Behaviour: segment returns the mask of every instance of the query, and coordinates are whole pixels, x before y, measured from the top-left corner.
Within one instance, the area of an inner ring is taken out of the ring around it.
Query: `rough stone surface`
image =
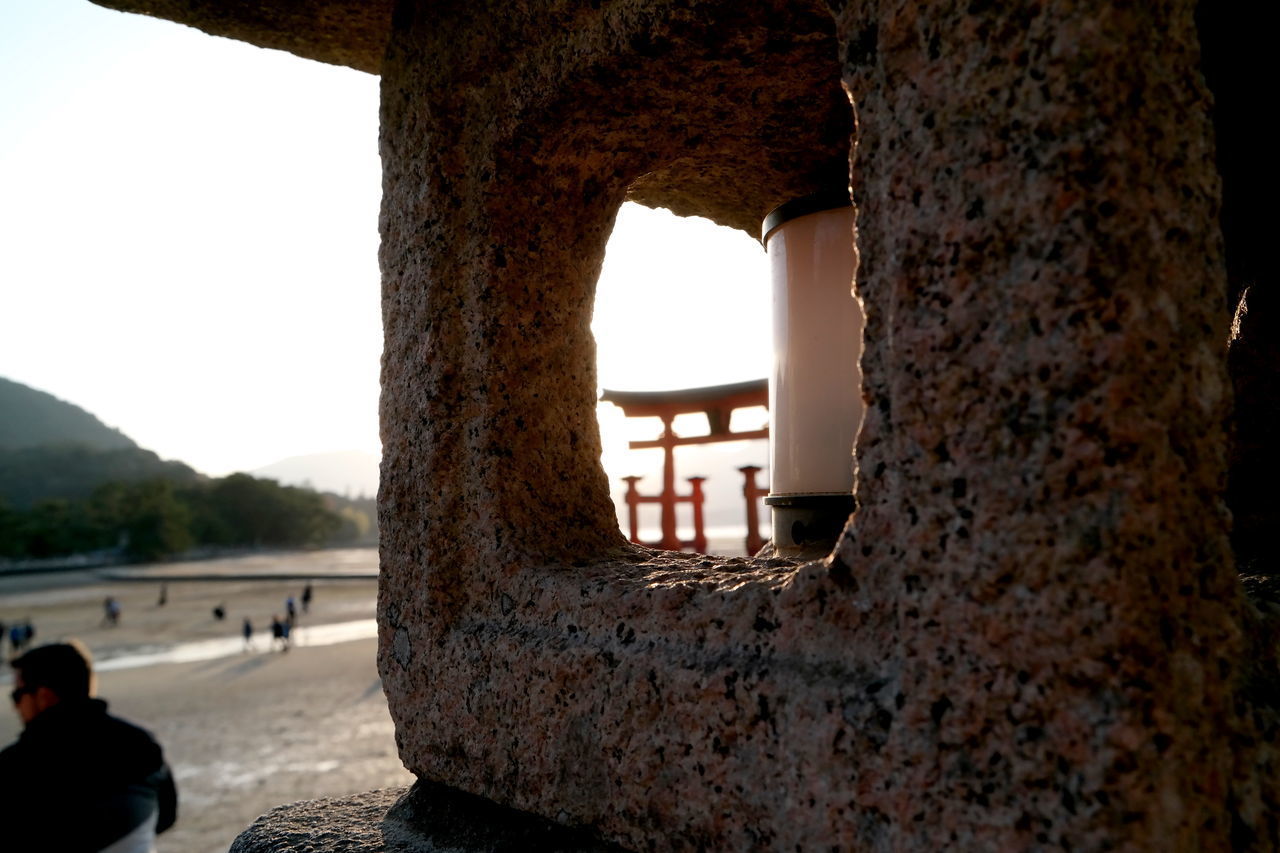
[[[864,3],[670,1],[402,3],[395,12],[382,69],[383,442],[379,661],[405,761],[418,775],[637,849],[1273,849],[1280,845],[1272,614],[1263,600],[1246,601],[1233,567],[1226,503],[1229,309],[1209,108],[1190,1],[1017,3],[874,0]],[[752,231],[772,205],[844,178],[851,115],[836,80],[855,104],[858,294],[866,316],[862,393],[869,411],[855,448],[858,508],[829,558],[807,565],[654,553],[623,544],[608,499],[594,414],[593,288],[617,206],[629,196]]]
[[[627,853],[620,848],[596,840],[542,818],[498,806],[487,800],[442,786],[420,782],[409,789],[387,789],[349,797],[297,803],[277,808],[262,817],[237,838],[229,853],[427,853]]]
[[[585,833],[573,831],[544,818],[502,807],[482,798],[440,785],[420,781],[405,792],[383,820],[382,829],[390,853],[397,851],[420,853],[424,851],[509,851],[521,853],[627,853],[622,848],[594,839]]]
[[[345,798],[328,798],[291,804],[274,809],[258,819],[233,842],[229,853],[298,853],[316,851],[327,853],[383,853],[389,849],[384,842],[381,823],[388,811],[404,793],[405,789],[383,789]]]
[[[875,794],[861,802],[891,817],[890,837],[898,843],[1020,846],[1034,842],[1094,849],[1126,843],[1153,849],[1226,848],[1239,824],[1261,816],[1248,788],[1254,755],[1232,749],[1233,737],[1249,730],[1232,703],[1241,606],[1226,537],[1224,424],[1230,395],[1222,354],[1225,286],[1215,214],[1218,187],[1189,4],[1144,4],[1141,9],[1094,2],[948,15],[949,6],[886,2],[847,10],[840,32],[848,45],[846,79],[859,112],[859,289],[867,314],[864,394],[870,411],[858,443],[860,509],[835,555],[868,590],[872,631],[882,634],[906,703],[900,717],[938,724],[934,734],[907,726],[859,767]]]
[[[619,128],[592,86],[562,80],[560,62],[595,80],[626,59],[635,5],[575,23],[576,49],[557,41],[550,67],[494,55],[504,25],[492,20],[446,64],[439,20],[403,20],[384,65],[385,305],[382,664],[405,761],[419,774],[597,831],[630,847],[773,849],[876,846],[1225,848],[1245,837],[1275,841],[1267,799],[1275,795],[1252,720],[1235,705],[1243,603],[1232,569],[1225,504],[1226,291],[1215,219],[1218,187],[1190,4],[1003,6],[880,2],[847,7],[838,19],[844,81],[857,107],[858,292],[867,315],[864,395],[870,411],[857,445],[860,505],[830,563],[797,569],[625,551],[612,532],[590,419],[589,295],[613,211],[630,184],[672,155],[670,122],[656,128],[644,94],[654,87],[706,102],[690,47],[648,57],[619,96],[627,121]],[[679,20],[689,42],[714,41],[731,67],[740,18],[703,3]],[[787,179],[734,162],[734,150],[712,149],[724,174],[781,187]]]

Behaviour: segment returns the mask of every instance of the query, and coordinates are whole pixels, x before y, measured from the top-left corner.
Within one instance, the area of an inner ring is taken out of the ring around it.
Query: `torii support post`
[[[672,427],[673,415],[669,414],[662,417],[663,430],[659,439],[664,455],[662,492],[660,496],[661,518],[662,548],[670,550],[679,550],[679,540],[677,536],[675,480],[674,463],[674,442],[676,437]]]
[[[707,549],[707,543],[704,525],[704,503],[705,497],[702,490],[702,484],[707,478],[696,476],[688,478],[691,488],[691,493],[687,499],[692,505],[693,513],[694,538],[691,544],[695,551],[699,553],[705,553]]]
[[[691,547],[700,553],[705,553],[707,543],[704,524],[704,510],[705,496],[701,488],[706,477],[690,477],[691,492],[686,495],[675,495],[674,489],[665,490],[663,494],[648,496],[640,494],[636,484],[642,478],[637,476],[622,477],[627,484],[626,502],[628,509],[629,538],[631,542],[671,550],[681,550],[685,547]],[[665,529],[661,541],[654,543],[643,543],[639,537],[638,506],[642,503],[659,503],[666,507],[669,501],[672,508],[671,538],[666,537]],[[674,506],[680,502],[692,503],[694,536],[692,540],[680,540],[676,534],[674,519]]]
[[[640,392],[605,390],[600,399],[619,406],[627,417],[658,417],[662,422],[663,428],[659,438],[629,442],[630,449],[662,448],[664,455],[662,494],[656,499],[639,497],[629,477],[628,503],[630,508],[633,493],[640,502],[656,500],[661,504],[661,523],[662,537],[659,547],[668,550],[678,550],[684,545],[677,536],[676,503],[684,499],[676,495],[674,452],[676,446],[768,438],[769,428],[736,432],[730,429],[733,411],[739,408],[768,407],[768,381],[761,379],[734,384],[668,391]],[[709,431],[706,435],[678,436],[673,429],[674,418],[679,414],[701,413],[707,417]],[[698,535],[701,544],[694,546],[700,551],[705,551],[705,538]],[[695,502],[695,513],[701,512],[701,499]],[[633,525],[631,541],[636,541],[636,529]],[[701,477],[693,489],[699,494]]]
[[[761,487],[756,484],[756,474],[762,469],[758,466],[748,465],[738,469],[744,476],[743,494],[746,507],[746,520],[747,532],[745,540],[745,548],[748,555],[758,554],[765,542],[759,533],[759,517],[758,508],[760,499],[768,494],[768,486]]]
[[[642,478],[637,476],[628,476],[622,478],[627,484],[627,490],[625,498],[628,510],[629,537],[631,542],[639,544],[638,531],[638,505],[643,499],[639,493],[636,484]]]

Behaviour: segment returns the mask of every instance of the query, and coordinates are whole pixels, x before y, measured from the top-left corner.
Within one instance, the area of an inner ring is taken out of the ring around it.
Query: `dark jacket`
[[[6,850],[55,850],[70,853],[92,853],[122,837],[158,811],[157,831],[168,829],[176,819],[176,788],[158,742],[145,730],[108,714],[105,701],[91,699],[58,703],[30,721],[17,741],[0,753],[0,831]]]

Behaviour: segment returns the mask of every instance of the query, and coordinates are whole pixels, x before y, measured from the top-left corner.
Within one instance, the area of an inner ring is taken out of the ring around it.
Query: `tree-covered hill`
[[[108,427],[96,417],[78,406],[63,401],[47,393],[0,377],[0,450],[10,450],[53,445],[76,445],[97,450],[137,449],[136,443],[118,430]]]
[[[181,462],[161,460],[155,453],[142,448],[120,431],[104,425],[98,418],[76,405],[60,400],[52,395],[0,377],[0,505],[21,510],[47,499],[78,501],[86,499],[99,487],[107,482],[131,483],[160,478],[178,484],[194,483],[202,476]]]
[[[156,560],[182,553],[192,548],[294,548],[361,542],[361,519],[344,507],[334,507],[324,495],[243,474],[232,474],[227,477],[182,485],[160,478],[128,482],[113,481],[103,484],[84,500],[42,499],[27,510],[10,510],[0,504],[0,559],[44,559],[75,554],[95,554],[140,561]]]
[[[9,380],[0,379],[0,561],[55,558],[75,554],[99,554],[115,559],[154,560],[182,553],[194,547],[219,549],[301,547],[376,542],[376,515],[371,498],[351,500],[240,473],[212,479],[177,461],[165,461],[80,408]]]
[[[46,499],[84,500],[105,483],[132,483],[160,478],[176,484],[189,484],[201,479],[201,475],[181,462],[162,460],[153,452],[137,447],[97,450],[77,445],[55,445],[13,449],[0,449],[0,504],[7,503],[11,508],[22,509]]]

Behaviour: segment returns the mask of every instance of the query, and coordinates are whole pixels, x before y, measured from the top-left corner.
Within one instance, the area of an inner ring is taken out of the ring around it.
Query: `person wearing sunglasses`
[[[155,835],[175,823],[178,794],[160,746],[148,731],[107,713],[107,703],[94,697],[96,682],[87,650],[75,641],[37,647],[11,661],[15,686],[9,695],[25,728],[16,742],[0,752],[0,811],[6,830],[6,850],[55,850],[64,853],[153,853]]]

